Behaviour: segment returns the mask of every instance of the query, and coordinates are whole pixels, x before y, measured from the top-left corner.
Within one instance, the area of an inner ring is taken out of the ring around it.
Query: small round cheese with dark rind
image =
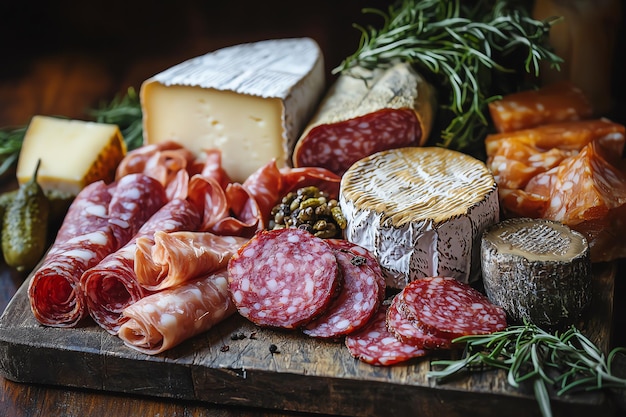
[[[481,243],[481,262],[485,292],[490,300],[504,309],[512,320],[519,322],[528,321],[541,327],[556,328],[571,324],[577,320],[591,301],[592,293],[591,285],[592,269],[589,246],[584,236],[559,222],[550,220],[523,218],[516,218],[503,221],[488,228],[483,235]]]

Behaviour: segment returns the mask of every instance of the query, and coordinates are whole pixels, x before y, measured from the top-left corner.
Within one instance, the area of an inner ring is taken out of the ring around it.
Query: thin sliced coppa
[[[275,327],[291,329],[306,324],[321,314],[329,305],[336,293],[340,280],[339,268],[333,251],[325,241],[303,230],[292,228],[287,229],[267,230],[259,232],[234,255],[229,262],[229,287],[234,303],[240,314],[259,326]]]

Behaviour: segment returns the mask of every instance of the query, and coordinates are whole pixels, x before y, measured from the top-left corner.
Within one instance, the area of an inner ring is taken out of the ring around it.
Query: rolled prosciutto
[[[158,211],[142,226],[134,237],[123,247],[107,256],[99,263],[82,274],[80,281],[80,285],[85,297],[88,312],[97,324],[112,334],[116,334],[123,320],[122,315],[122,310],[150,293],[139,285],[134,269],[136,242],[141,237],[153,238],[156,231],[195,230],[200,223],[201,215],[196,207],[186,200],[176,199],[170,201]]]
[[[138,238],[136,242],[135,261],[135,271],[139,284],[149,291],[160,291],[181,284],[199,276],[215,272],[225,268],[230,258],[249,239],[236,236],[221,236],[208,232],[181,231],[168,233],[163,231],[156,231],[153,238],[145,237]]]
[[[118,335],[127,346],[146,354],[155,355],[171,348],[192,337],[204,332],[231,315],[236,311],[229,295],[226,270],[221,270],[186,283],[148,296],[127,307],[123,310],[124,322],[119,329]]]

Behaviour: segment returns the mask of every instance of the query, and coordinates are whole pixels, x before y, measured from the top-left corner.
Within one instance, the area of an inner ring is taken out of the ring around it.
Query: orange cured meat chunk
[[[593,110],[590,101],[579,88],[568,80],[548,85],[536,90],[528,90],[511,94],[489,104],[489,110],[494,126],[498,132],[508,132],[525,129],[552,123],[585,119],[592,116]]]

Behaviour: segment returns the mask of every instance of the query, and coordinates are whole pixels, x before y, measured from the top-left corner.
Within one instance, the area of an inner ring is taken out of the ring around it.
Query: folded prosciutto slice
[[[218,271],[225,268],[230,258],[249,239],[235,236],[221,236],[208,232],[181,231],[168,233],[163,231],[157,231],[152,239],[148,237],[139,237],[136,242],[135,263],[135,271],[139,284],[149,291],[158,291],[181,284],[199,276]]]
[[[94,182],[84,188],[75,198],[66,215],[54,242],[40,267],[35,271],[28,290],[31,308],[36,319],[42,324],[57,327],[73,327],[87,314],[83,294],[79,290],[79,280],[83,272],[99,263],[105,257],[116,250],[130,238],[130,233],[135,233],[147,218],[165,203],[164,189],[160,183],[142,174],[132,174],[108,185],[101,181]],[[137,202],[141,201],[140,209]]]
[[[170,201],[159,210],[143,225],[135,236],[123,247],[107,256],[99,263],[82,274],[80,281],[80,285],[85,297],[89,314],[97,324],[112,334],[116,334],[122,321],[122,310],[150,293],[138,284],[134,268],[136,240],[141,237],[153,238],[155,232],[162,231],[195,230],[198,226],[201,216],[196,207],[186,200],[176,199]]]
[[[148,296],[140,300],[123,310],[125,321],[120,327],[118,335],[126,345],[143,353],[153,355],[165,351],[196,335],[203,333],[221,321],[233,314],[236,310],[229,296],[226,269]]]

